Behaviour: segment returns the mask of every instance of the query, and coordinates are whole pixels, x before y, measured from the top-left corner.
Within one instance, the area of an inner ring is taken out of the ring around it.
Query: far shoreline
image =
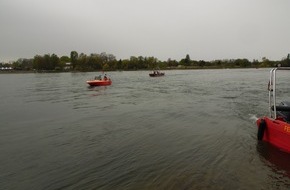
[[[108,72],[127,71],[151,71],[150,69],[146,69],[144,70],[110,70],[102,71],[104,70],[86,71],[70,71],[72,70],[64,71],[59,71],[43,70],[39,71],[35,70],[2,70],[1,69],[0,74],[17,74],[42,73],[76,73],[95,72]],[[271,68],[269,67],[196,67],[192,68],[192,67],[190,68],[169,68],[159,69],[162,70],[208,70],[213,69],[211,70],[226,69],[258,69]]]

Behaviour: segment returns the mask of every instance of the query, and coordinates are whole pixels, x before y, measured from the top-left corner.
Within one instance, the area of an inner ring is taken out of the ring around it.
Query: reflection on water
[[[290,163],[289,165],[290,158],[290,154],[285,152],[274,146],[266,142],[265,142],[262,141],[257,143],[257,150],[261,157],[264,162],[273,169],[273,171],[280,173],[282,173],[288,177],[290,178]]]
[[[268,96],[267,89],[268,69],[236,69],[232,70],[186,70],[166,71],[166,77],[150,78],[147,71],[121,72],[109,72],[113,82],[112,86],[90,87],[85,82],[97,73],[56,73],[0,75],[1,100],[0,150],[0,187],[6,189],[202,189],[289,189],[289,165],[287,165],[288,155],[274,148],[257,145],[255,118],[268,114]]]
[[[87,87],[89,91],[96,92],[92,94],[90,95],[92,96],[99,96],[103,94],[104,92],[105,94],[105,90],[109,87],[105,86],[89,86]]]
[[[261,141],[257,143],[257,152],[259,153],[261,160],[265,165],[269,167],[271,172],[268,173],[268,177],[272,184],[271,186],[276,189],[280,189],[282,187],[281,186],[286,188],[284,189],[289,189],[290,187],[290,180],[289,182],[290,176],[290,163],[289,165],[290,158],[290,154],[283,151],[272,145],[267,142],[265,142]]]

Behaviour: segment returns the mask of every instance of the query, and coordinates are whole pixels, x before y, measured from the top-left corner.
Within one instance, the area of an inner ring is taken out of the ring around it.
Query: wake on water
[[[253,114],[249,114],[251,122],[252,120],[253,122],[253,123],[257,121],[258,119],[258,117],[257,116]]]

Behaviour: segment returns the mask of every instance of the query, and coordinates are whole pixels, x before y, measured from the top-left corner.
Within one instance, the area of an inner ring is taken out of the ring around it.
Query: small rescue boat
[[[102,79],[101,75],[97,77],[94,78],[96,79],[86,81],[88,85],[89,84],[91,86],[107,86],[112,84],[112,80],[108,77],[105,75]]]
[[[261,141],[265,141],[270,143],[282,150],[286,152],[290,153],[290,102],[283,101],[278,105],[276,105],[276,70],[286,70],[290,71],[290,68],[279,67],[277,68],[271,69],[270,74],[270,78],[268,86],[269,96],[269,116],[265,116],[260,118],[256,121],[257,127],[258,125],[257,139]]]
[[[113,84],[111,83],[113,82],[109,79],[105,80],[93,80],[85,81],[91,86],[105,86]]]
[[[152,77],[158,77],[163,76],[166,74],[163,72],[161,72],[157,70],[155,70],[151,73],[149,73],[149,76]]]

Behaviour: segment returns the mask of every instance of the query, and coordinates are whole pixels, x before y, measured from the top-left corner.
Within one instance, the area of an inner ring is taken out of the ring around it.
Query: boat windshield
[[[100,74],[99,76],[95,76],[95,80],[101,80],[102,78],[102,76]]]

